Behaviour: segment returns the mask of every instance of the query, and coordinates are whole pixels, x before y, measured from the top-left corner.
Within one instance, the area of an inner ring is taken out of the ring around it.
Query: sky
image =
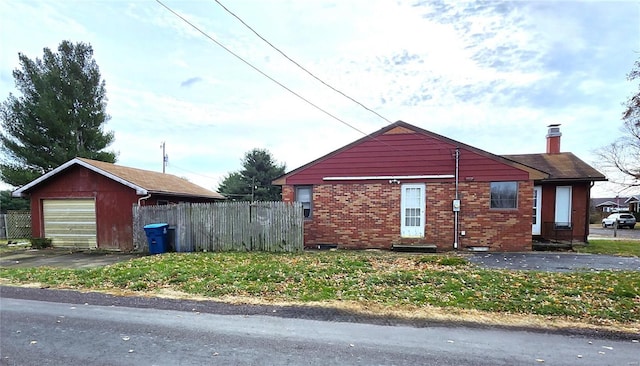
[[[159,1],[90,0],[0,0],[0,101],[16,91],[11,71],[18,67],[18,53],[41,59],[45,47],[55,50],[62,40],[90,43],[107,89],[109,121],[104,129],[115,133],[115,142],[108,148],[118,153],[117,164],[162,172],[162,141],[168,156],[167,172],[214,190],[226,174],[240,170],[244,154],[254,148],[266,149],[290,171],[396,121],[401,120],[498,155],[545,152],[547,125],[561,123],[562,151],[571,152],[595,167],[600,167],[595,149],[610,144],[621,135],[623,104],[639,88],[625,79],[640,56],[640,1],[485,1],[481,2],[400,0],[219,0],[224,5],[275,47],[327,84],[366,106],[370,111],[323,85],[267,44],[214,0],[165,0]],[[597,183],[592,192],[593,197],[613,197],[630,193],[610,183]],[[200,29],[201,33],[168,10],[166,6]],[[274,80],[315,105],[318,109],[279,85]],[[616,172],[602,171],[612,179]]]

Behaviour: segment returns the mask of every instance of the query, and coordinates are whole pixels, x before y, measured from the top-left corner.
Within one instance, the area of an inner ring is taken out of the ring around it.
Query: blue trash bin
[[[153,224],[149,224],[144,226],[144,228],[148,242],[149,250],[150,254],[159,254],[167,252],[168,236],[167,234],[169,225],[166,223],[155,223]]]

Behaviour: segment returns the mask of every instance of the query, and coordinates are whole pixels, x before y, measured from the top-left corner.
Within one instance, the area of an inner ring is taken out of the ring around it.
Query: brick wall
[[[426,189],[425,238],[402,238],[400,234],[400,205],[401,185],[382,183],[366,184],[325,184],[313,186],[313,209],[312,218],[305,221],[305,245],[310,248],[320,244],[338,244],[340,248],[358,249],[375,248],[390,249],[393,244],[408,244],[413,243],[436,244],[439,251],[453,250],[454,234],[454,215],[452,211],[452,201],[455,195],[455,183],[443,182],[439,183],[427,182]],[[518,251],[531,249],[531,236],[533,185],[530,181],[519,182],[518,210],[489,210],[489,182],[463,182],[458,186],[462,203],[459,218],[459,230],[464,230],[467,234],[459,238],[459,248],[463,249],[470,246],[488,246],[493,251]],[[284,201],[294,201],[294,186],[284,185],[282,195]]]

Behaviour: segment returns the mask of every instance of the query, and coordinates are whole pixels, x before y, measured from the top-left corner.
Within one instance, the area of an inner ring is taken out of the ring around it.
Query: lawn
[[[640,257],[640,240],[606,240],[591,240],[588,245],[573,249],[576,251],[581,253],[600,254],[604,254],[626,256],[631,256]]]
[[[11,246],[7,240],[0,240],[0,254],[10,252],[18,251],[27,249],[31,247],[31,245],[28,239],[20,239],[16,240],[11,240]],[[15,243],[20,243],[16,245]]]
[[[506,319],[511,317],[532,316],[550,320],[560,320],[596,326],[625,325],[640,332],[640,273],[616,271],[560,273],[479,269],[460,256],[448,255],[417,255],[370,251],[325,251],[293,254],[239,253],[173,253],[144,257],[102,268],[86,270],[65,270],[46,268],[16,269],[0,268],[0,278],[9,283],[39,283],[50,287],[157,295],[172,293],[229,301],[245,301],[307,304],[346,307],[362,311],[402,314],[419,314],[431,309],[440,309],[448,313],[478,312]]]

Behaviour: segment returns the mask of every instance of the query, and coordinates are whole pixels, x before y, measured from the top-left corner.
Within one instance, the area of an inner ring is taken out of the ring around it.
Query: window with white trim
[[[518,186],[517,182],[490,182],[490,209],[517,209]]]
[[[299,186],[295,188],[295,201],[302,203],[303,208],[303,212],[304,218],[308,219],[312,217],[312,186]]]

